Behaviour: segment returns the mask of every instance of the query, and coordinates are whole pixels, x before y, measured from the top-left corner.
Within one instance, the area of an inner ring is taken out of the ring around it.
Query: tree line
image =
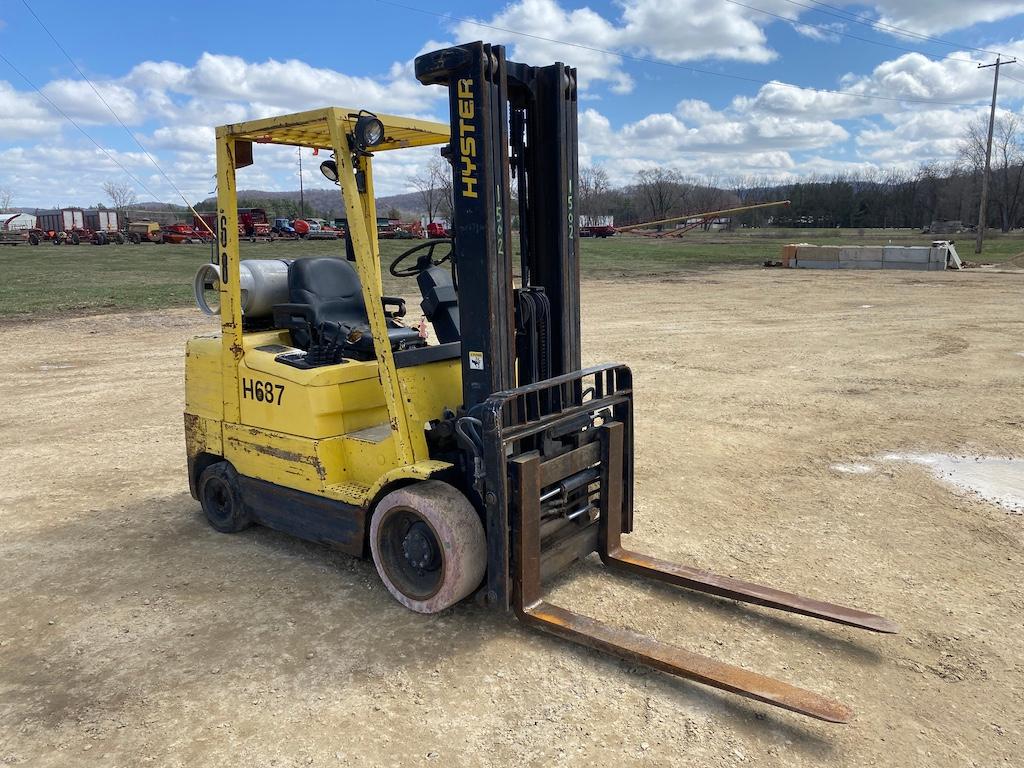
[[[663,165],[640,169],[628,185],[612,186],[607,168],[597,165],[580,168],[577,195],[577,212],[588,217],[612,216],[619,226],[781,200],[791,200],[789,207],[760,209],[729,216],[732,226],[835,227],[864,228],[922,228],[936,221],[960,221],[967,227],[977,223],[987,135],[987,117],[970,124],[960,140],[956,159],[950,163],[923,162],[911,170],[901,168],[860,173],[813,174],[796,181],[781,182],[768,176],[725,177],[688,175]],[[987,226],[1005,231],[1024,225],[1024,120],[1011,112],[999,113],[994,128]],[[452,216],[452,176],[449,163],[435,157],[420,174],[409,180],[417,193],[418,212],[432,220]]]
[[[783,183],[766,176],[731,178],[688,176],[676,170],[660,166],[639,170],[630,184],[613,188],[606,169],[598,165],[580,169],[578,210],[586,216],[612,215],[622,225],[779,200],[791,200],[790,207],[750,211],[732,216],[732,225],[801,227],[921,228],[935,221],[959,220],[968,226],[977,224],[987,136],[987,118],[981,118],[964,132],[956,159],[950,163],[922,162],[914,170],[896,169],[859,173],[814,174],[797,181]],[[994,128],[988,208],[986,226],[1005,232],[1024,225],[1024,119],[1006,111],[997,117]]]

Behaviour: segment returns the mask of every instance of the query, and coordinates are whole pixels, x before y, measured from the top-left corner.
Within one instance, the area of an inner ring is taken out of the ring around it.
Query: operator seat
[[[419,272],[416,278],[422,296],[421,307],[427,320],[433,325],[439,343],[458,342],[461,337],[460,319],[457,293],[450,270],[435,265]]]
[[[369,358],[373,356],[373,342],[359,278],[355,269],[348,261],[337,258],[298,258],[290,265],[288,273],[289,305],[278,305],[284,312],[275,311],[275,317],[302,314],[302,323],[285,322],[277,327],[288,327],[291,331],[293,344],[302,349],[309,350],[311,345],[321,339],[348,340],[346,356]],[[403,326],[388,318],[388,335],[393,351],[420,346],[425,343],[416,329]],[[404,302],[386,297],[386,303],[400,304],[404,311]]]

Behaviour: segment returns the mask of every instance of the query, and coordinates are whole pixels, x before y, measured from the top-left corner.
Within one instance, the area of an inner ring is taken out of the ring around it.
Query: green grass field
[[[34,247],[25,245],[0,247],[0,317],[96,312],[186,306],[192,303],[191,281],[198,267],[211,256],[209,246],[196,245],[54,246],[45,244]],[[584,277],[656,275],[712,267],[752,267],[779,255],[782,245],[790,242],[916,245],[929,244],[931,237],[908,230],[867,230],[862,234],[855,230],[782,230],[760,229],[724,233],[689,233],[681,238],[655,239],[632,235],[581,241],[581,271]],[[279,241],[271,243],[242,243],[242,258],[265,258],[339,254],[341,243],[334,241]],[[961,235],[961,256],[984,263],[1000,263],[1024,255],[1024,234],[1002,235],[995,233],[987,241],[984,256],[975,260],[971,237]],[[382,262],[386,265],[401,251],[418,241],[381,241]],[[388,293],[406,294],[415,290],[414,280],[386,277],[385,288]]]

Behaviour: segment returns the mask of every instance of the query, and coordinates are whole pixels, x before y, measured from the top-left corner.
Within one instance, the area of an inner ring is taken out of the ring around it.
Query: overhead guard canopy
[[[217,128],[217,138],[229,138],[260,143],[316,148],[333,151],[328,122],[335,120],[341,123],[346,134],[354,129],[359,110],[342,107],[326,107],[320,109],[226,125]],[[384,141],[372,148],[374,152],[447,143],[450,138],[450,130],[446,124],[432,121],[375,113],[376,117],[382,121],[385,133]]]

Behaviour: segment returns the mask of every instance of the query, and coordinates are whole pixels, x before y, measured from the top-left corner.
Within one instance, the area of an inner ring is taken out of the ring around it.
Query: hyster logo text
[[[478,179],[476,175],[477,165],[474,161],[477,155],[476,139],[473,135],[475,131],[475,127],[472,121],[474,117],[473,84],[473,79],[459,79],[457,88],[459,121],[458,129],[462,188],[461,192],[462,196],[470,198],[478,198],[476,187]]]

